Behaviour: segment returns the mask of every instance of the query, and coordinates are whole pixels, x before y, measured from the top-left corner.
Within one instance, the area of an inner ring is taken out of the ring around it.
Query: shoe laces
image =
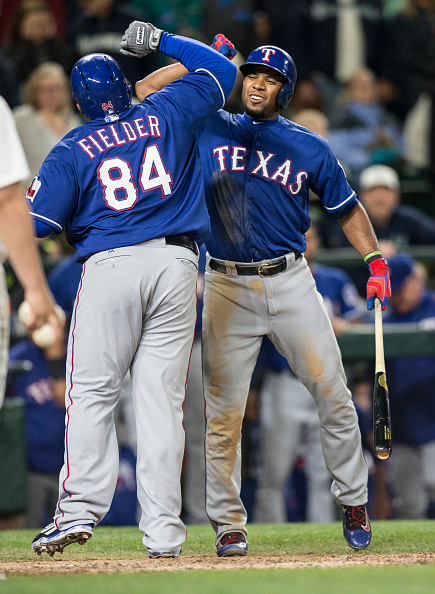
[[[245,538],[243,534],[238,532],[230,532],[224,535],[223,535],[219,542],[219,547],[230,544],[245,542]]]
[[[343,506],[345,512],[347,523],[351,526],[364,526],[366,523],[366,514],[365,505],[359,506]]]

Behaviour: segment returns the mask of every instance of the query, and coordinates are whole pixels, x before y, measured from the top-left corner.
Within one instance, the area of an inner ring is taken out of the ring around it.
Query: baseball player
[[[19,280],[25,291],[25,298],[30,304],[33,316],[25,325],[29,330],[38,328],[48,321],[55,327],[57,337],[61,336],[62,328],[54,310],[54,301],[48,289],[33,234],[32,223],[28,214],[21,183],[29,174],[27,162],[20,142],[11,111],[4,98],[0,96],[0,263],[0,409],[3,402],[8,361],[9,335],[9,318],[8,307],[9,301],[3,266],[3,262],[9,257]]]
[[[335,508],[330,493],[331,477],[325,465],[321,448],[319,418],[315,402],[306,388],[292,372],[285,358],[278,353],[269,340],[264,339],[259,357],[261,382],[260,398],[261,460],[254,512],[255,522],[285,522],[287,516],[284,496],[285,486],[298,452],[298,446],[303,442],[307,483],[307,521],[319,523],[330,522],[336,519]],[[312,224],[306,234],[306,250],[304,254],[313,276],[336,335],[343,333],[349,325],[371,316],[361,307],[359,294],[346,272],[338,268],[322,265],[316,261],[316,254],[320,245],[316,224]]]
[[[189,358],[194,336],[198,248],[210,231],[197,155],[195,133],[208,117],[224,104],[234,85],[237,69],[223,56],[197,41],[173,35],[145,24],[137,31],[137,40],[145,54],[155,50],[183,63],[189,73],[181,80],[139,105],[132,105],[131,86],[116,61],[105,54],[92,54],[79,59],[70,74],[74,99],[90,121],[68,133],[46,158],[27,195],[39,237],[63,229],[83,268],[71,322],[67,358],[65,458],[59,481],[59,499],[52,523],[33,539],[33,550],[53,554],[73,542],[85,543],[110,507],[118,474],[118,448],[113,417],[123,378],[130,369],[138,439],[137,450],[138,499],[141,507],[140,527],[149,557],[178,557],[187,532],[179,516],[181,508],[180,477],[184,446],[182,411]]]
[[[377,296],[385,309],[390,292],[388,265],[381,255],[376,237],[366,213],[346,179],[343,170],[325,139],[280,116],[279,111],[287,107],[296,84],[296,67],[290,55],[275,46],[261,46],[252,52],[240,69],[244,77],[242,92],[244,115],[233,115],[221,110],[206,123],[199,136],[199,146],[212,233],[207,241],[208,258],[205,280],[203,319],[203,360],[207,426],[206,437],[207,513],[215,530],[218,556],[243,555],[247,554],[246,528],[247,514],[240,497],[240,446],[242,421],[251,378],[263,336],[268,336],[312,395],[317,405],[320,419],[322,448],[327,467],[333,478],[331,493],[342,509],[344,538],[355,549],[366,548],[371,542],[371,529],[366,510],[368,473],[363,454],[356,412],[347,386],[340,353],[329,317],[316,289],[315,282],[304,257],[305,233],[310,226],[309,205],[309,188],[317,194],[326,210],[338,219],[346,236],[368,265],[371,275],[367,284],[367,308],[372,309]],[[137,83],[136,92],[140,98],[186,72],[180,64],[173,64]],[[227,44],[215,38],[216,49],[229,53]]]

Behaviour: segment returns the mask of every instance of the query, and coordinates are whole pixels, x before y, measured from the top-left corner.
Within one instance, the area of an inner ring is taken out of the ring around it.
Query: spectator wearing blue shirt
[[[7,396],[23,398],[25,408],[25,426],[28,474],[27,478],[28,490],[25,528],[38,528],[46,523],[50,518],[58,499],[58,476],[64,460],[65,407],[64,403],[65,385],[65,362],[64,354],[65,346],[63,336],[55,344],[44,349],[40,348],[28,337],[12,346],[9,353],[9,361],[31,361],[32,369],[27,373],[16,374]]]
[[[392,434],[394,446],[394,454],[391,458],[392,483],[394,494],[393,504],[396,516],[402,519],[417,519],[427,517],[428,511],[435,503],[435,357],[430,356],[387,359],[389,392],[393,395],[391,402]],[[385,324],[417,324],[423,328],[435,328],[435,291],[425,289],[425,269],[406,254],[399,254],[389,259],[391,274],[392,297],[384,319]]]

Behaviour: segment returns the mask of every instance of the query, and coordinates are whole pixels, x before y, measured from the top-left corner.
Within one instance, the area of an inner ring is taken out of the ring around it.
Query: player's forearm
[[[135,89],[136,95],[140,102],[149,95],[162,89],[168,84],[182,77],[188,72],[187,68],[180,63],[174,63],[157,70],[146,77],[136,82]]]
[[[163,32],[159,45],[158,51],[176,60],[185,66],[188,71],[194,71],[200,69],[208,71],[217,78],[223,89],[227,99],[233,89],[235,83],[237,72],[237,67],[228,58],[206,45],[198,41],[184,37]]]
[[[363,258],[370,253],[379,250],[379,245],[372,225],[365,210],[359,202],[349,213],[339,220],[339,222],[348,240]]]
[[[10,260],[17,276],[25,291],[39,292],[43,293],[48,291],[43,270],[33,233],[33,227],[31,218],[29,214],[27,204],[22,194],[21,187],[19,183],[0,189],[0,235],[8,251]]]

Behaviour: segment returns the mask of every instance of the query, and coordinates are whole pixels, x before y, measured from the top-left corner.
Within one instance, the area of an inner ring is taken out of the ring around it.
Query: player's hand
[[[155,28],[152,24],[139,21],[134,21],[129,26],[122,37],[120,53],[136,57],[142,57],[147,55],[153,51],[157,51],[163,30]]]
[[[372,310],[374,306],[374,301],[376,297],[379,298],[382,304],[382,310],[385,310],[389,296],[391,298],[391,289],[389,267],[387,261],[383,258],[379,258],[368,264],[371,275],[367,283],[367,309]]]
[[[213,42],[211,45],[211,47],[226,57],[231,60],[235,57],[236,51],[234,46],[231,41],[222,34],[217,34],[214,38]]]

